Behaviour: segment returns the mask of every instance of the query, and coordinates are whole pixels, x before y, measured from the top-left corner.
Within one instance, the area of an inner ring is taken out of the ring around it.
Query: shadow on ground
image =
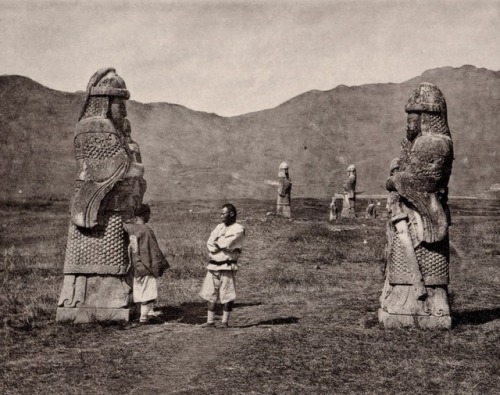
[[[282,317],[270,319],[269,320],[259,321],[255,323],[240,325],[234,325],[235,328],[246,328],[260,326],[280,325],[284,325],[295,324],[299,322],[299,318],[291,316],[292,317]]]
[[[189,303],[184,303],[179,306],[160,306],[156,309],[161,313],[161,317],[164,322],[175,322],[194,325],[203,324],[206,320],[207,308],[206,303],[202,302],[191,302]]]
[[[192,325],[198,325],[206,322],[207,310],[207,306],[205,302],[192,302],[182,304],[179,306],[160,306],[155,310],[161,313],[157,321],[168,322],[174,322]],[[258,326],[283,325],[295,324],[299,322],[299,318],[292,316],[287,317],[279,317],[265,320],[255,321],[251,323],[247,323],[240,325],[237,322],[237,318],[233,326],[236,328],[245,328]],[[258,302],[238,303],[234,304],[235,309],[257,306],[261,305],[263,303],[256,301]],[[222,306],[218,305],[216,309],[216,316],[222,316]]]
[[[165,322],[175,322],[187,324],[196,325],[206,322],[207,308],[206,302],[192,302],[188,303],[184,303],[179,306],[160,306],[155,309],[161,313],[161,319]],[[255,302],[237,303],[234,304],[234,309],[246,307],[258,306],[262,304],[259,300]],[[216,313],[218,316],[222,315],[222,306],[217,304]]]
[[[258,322],[256,325],[281,325],[294,324],[298,323],[299,319],[299,318],[291,316],[292,317],[282,317]]]
[[[453,327],[464,325],[480,325],[500,318],[500,308],[495,308],[491,309],[485,309],[481,310],[469,311],[455,312],[452,317],[453,321]]]

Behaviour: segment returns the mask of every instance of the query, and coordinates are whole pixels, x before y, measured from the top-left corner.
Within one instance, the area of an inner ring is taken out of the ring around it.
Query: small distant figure
[[[133,270],[133,299],[135,303],[140,303],[140,323],[148,323],[150,316],[157,316],[153,309],[153,305],[157,300],[158,296],[157,285],[157,278],[161,277],[169,265],[165,257],[159,247],[154,232],[147,224],[149,221],[151,212],[150,207],[146,204],[142,204],[136,212],[132,222],[124,225],[124,229],[128,233],[129,239],[129,254],[130,260]]]
[[[375,204],[372,200],[369,200],[369,203],[366,210],[365,217],[365,218],[370,219],[376,219],[377,217],[377,208]]]
[[[400,198],[395,198],[394,194],[389,194],[389,195],[386,202],[387,218],[391,218],[393,214],[393,208],[399,199]],[[390,164],[390,177],[394,176],[398,171],[399,173],[400,165],[400,161],[399,157],[393,159]]]
[[[129,120],[125,118],[123,125],[123,130],[124,140],[127,145],[128,146],[131,153],[134,161],[139,164],[142,164],[142,159],[139,145],[132,139],[131,134],[131,125]]]
[[[209,251],[209,263],[207,267],[207,273],[201,290],[199,295],[207,301],[207,322],[201,326],[207,328],[211,328],[215,327],[215,312],[216,304],[219,303],[223,305],[223,313],[221,324],[223,328],[228,327],[228,323],[236,295],[236,286],[235,279],[238,268],[237,263],[242,250],[243,242],[245,235],[245,228],[240,224],[236,222],[237,216],[237,211],[234,205],[228,203],[222,206],[221,215],[222,222],[212,231],[207,242],[207,247]]]
[[[277,215],[286,218],[291,218],[291,195],[292,183],[289,176],[289,166],[286,162],[282,162],[279,167],[278,181],[279,183],[277,203]]]
[[[352,164],[347,168],[348,176],[343,184],[344,194],[344,198],[342,211],[341,216],[347,218],[355,218],[356,216],[355,212],[356,192],[356,182],[357,178],[356,171],[356,167]]]
[[[330,204],[330,213],[329,220],[332,221],[338,219],[339,215],[339,209],[336,203],[336,199],[334,195],[332,198],[332,202]]]

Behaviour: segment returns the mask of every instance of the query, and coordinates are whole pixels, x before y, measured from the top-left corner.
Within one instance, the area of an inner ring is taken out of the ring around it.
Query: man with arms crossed
[[[223,205],[221,212],[221,218],[222,222],[213,230],[207,242],[207,246],[209,251],[209,263],[207,267],[207,274],[204,281],[200,295],[203,299],[207,300],[207,322],[201,326],[211,328],[215,327],[215,308],[217,302],[223,304],[223,314],[221,324],[222,327],[228,327],[228,320],[236,297],[235,286],[236,271],[238,270],[237,262],[240,255],[245,234],[245,230],[243,226],[236,222],[237,214],[236,208],[230,203]]]

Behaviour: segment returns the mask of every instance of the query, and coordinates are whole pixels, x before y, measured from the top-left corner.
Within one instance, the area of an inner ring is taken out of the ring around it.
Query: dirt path
[[[210,393],[213,386],[221,384],[211,382],[208,372],[212,369],[229,374],[234,369],[230,366],[220,366],[219,357],[230,355],[234,352],[244,350],[246,342],[255,340],[287,325],[295,325],[307,309],[306,305],[299,306],[295,305],[287,307],[280,304],[263,305],[259,303],[247,303],[236,307],[230,328],[205,329],[195,325],[167,322],[159,325],[137,326],[124,332],[119,342],[135,350],[136,363],[140,363],[151,368],[144,370],[144,377],[138,377],[137,385],[130,390],[129,394],[177,394]],[[199,379],[206,374],[206,381]]]

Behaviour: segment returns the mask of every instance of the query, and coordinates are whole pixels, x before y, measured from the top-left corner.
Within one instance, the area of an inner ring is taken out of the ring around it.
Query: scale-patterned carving
[[[113,145],[103,146],[101,147],[93,145],[88,145],[84,146],[84,157],[90,159],[96,159],[100,160],[110,158],[123,149],[120,144],[115,144]]]
[[[122,150],[123,150],[123,146],[121,145],[119,140],[112,133],[108,133],[98,137],[88,135],[83,137],[83,158],[90,159],[104,160],[112,157]],[[78,142],[79,145],[81,143],[79,141],[75,141],[75,145]]]
[[[433,132],[433,133],[441,135],[450,136],[450,132],[448,127],[446,118],[445,117],[434,114],[425,114],[425,116],[429,118],[430,123],[430,127]]]
[[[423,243],[414,249],[424,281],[425,285],[443,285],[448,284],[449,274],[449,243],[447,238],[440,242],[431,244]],[[401,241],[396,233],[394,237],[389,262],[389,281],[394,284],[412,284],[411,272],[406,259],[405,253],[401,245]]]
[[[77,227],[71,223],[69,228],[65,262],[64,269],[65,274],[85,273],[88,274],[112,274],[116,275],[125,274],[127,270],[128,262],[124,229],[120,215],[114,214],[104,214],[102,227],[98,229],[86,229]]]

